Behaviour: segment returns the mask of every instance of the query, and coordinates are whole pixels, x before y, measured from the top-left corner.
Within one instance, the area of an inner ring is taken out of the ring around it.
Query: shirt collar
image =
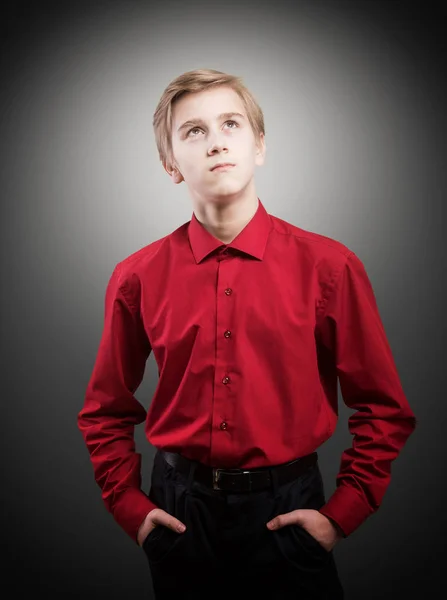
[[[235,238],[229,244],[225,244],[220,240],[212,235],[197,219],[194,212],[188,227],[188,235],[190,244],[196,263],[200,263],[206,256],[218,248],[225,246],[250,255],[262,261],[270,230],[273,226],[270,216],[261,202],[258,197],[258,207],[255,213],[251,219]]]

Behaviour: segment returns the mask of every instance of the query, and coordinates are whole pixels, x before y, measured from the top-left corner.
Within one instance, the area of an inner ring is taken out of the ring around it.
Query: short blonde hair
[[[174,104],[183,94],[199,92],[218,86],[227,86],[232,88],[240,97],[247,112],[247,116],[257,141],[259,141],[261,133],[265,135],[265,129],[263,112],[252,94],[243,83],[241,77],[210,69],[198,69],[183,73],[171,82],[164,91],[154,113],[153,124],[155,139],[160,159],[163,164],[173,163],[172,144],[172,109]]]

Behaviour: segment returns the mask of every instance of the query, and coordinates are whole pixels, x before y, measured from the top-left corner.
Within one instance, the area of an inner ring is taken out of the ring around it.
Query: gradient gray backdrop
[[[439,3],[383,2],[222,2],[165,2],[4,3],[3,8],[1,111],[2,177],[1,247],[2,275],[2,488],[3,545],[14,598],[41,592],[44,598],[120,599],[153,597],[150,576],[145,555],[116,524],[104,508],[76,419],[95,360],[102,327],[105,287],[115,263],[191,219],[192,208],[185,184],[174,186],[159,162],[152,130],[152,114],[165,86],[182,72],[203,66],[241,75],[265,111],[267,162],[257,172],[257,192],[268,211],[300,227],[339,239],[359,255],[369,274],[404,388],[418,419],[418,428],[393,466],[393,479],[380,510],[334,550],[348,599],[421,598],[431,587],[445,584],[446,364],[445,290],[446,90],[443,42],[445,15]],[[352,444],[346,423],[350,413],[340,399],[340,421],[336,433],[318,452],[328,495],[333,491],[341,452]],[[148,408],[157,382],[157,368],[152,354],[137,398]],[[142,425],[136,432],[137,449],[143,454],[143,484],[148,491],[154,449],[145,441]],[[224,573],[217,585],[232,588],[231,574]]]

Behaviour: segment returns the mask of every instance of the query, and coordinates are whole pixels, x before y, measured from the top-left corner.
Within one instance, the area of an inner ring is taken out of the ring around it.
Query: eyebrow
[[[189,126],[194,126],[192,125],[200,124],[204,125],[205,123],[202,119],[198,118],[194,118],[185,122],[178,128],[178,132]],[[243,114],[236,112],[225,112],[227,113],[222,113],[216,117],[218,120],[223,119],[228,119],[234,116],[237,116],[243,118],[241,119],[245,119],[245,116]]]

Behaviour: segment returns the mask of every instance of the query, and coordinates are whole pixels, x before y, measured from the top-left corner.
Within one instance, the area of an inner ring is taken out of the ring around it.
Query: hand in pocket
[[[186,526],[182,522],[172,515],[160,508],[156,508],[149,512],[141,526],[138,532],[137,539],[139,545],[142,546],[147,537],[156,527],[163,526],[168,528],[181,535],[186,530]],[[179,527],[183,527],[183,529],[179,529]]]

